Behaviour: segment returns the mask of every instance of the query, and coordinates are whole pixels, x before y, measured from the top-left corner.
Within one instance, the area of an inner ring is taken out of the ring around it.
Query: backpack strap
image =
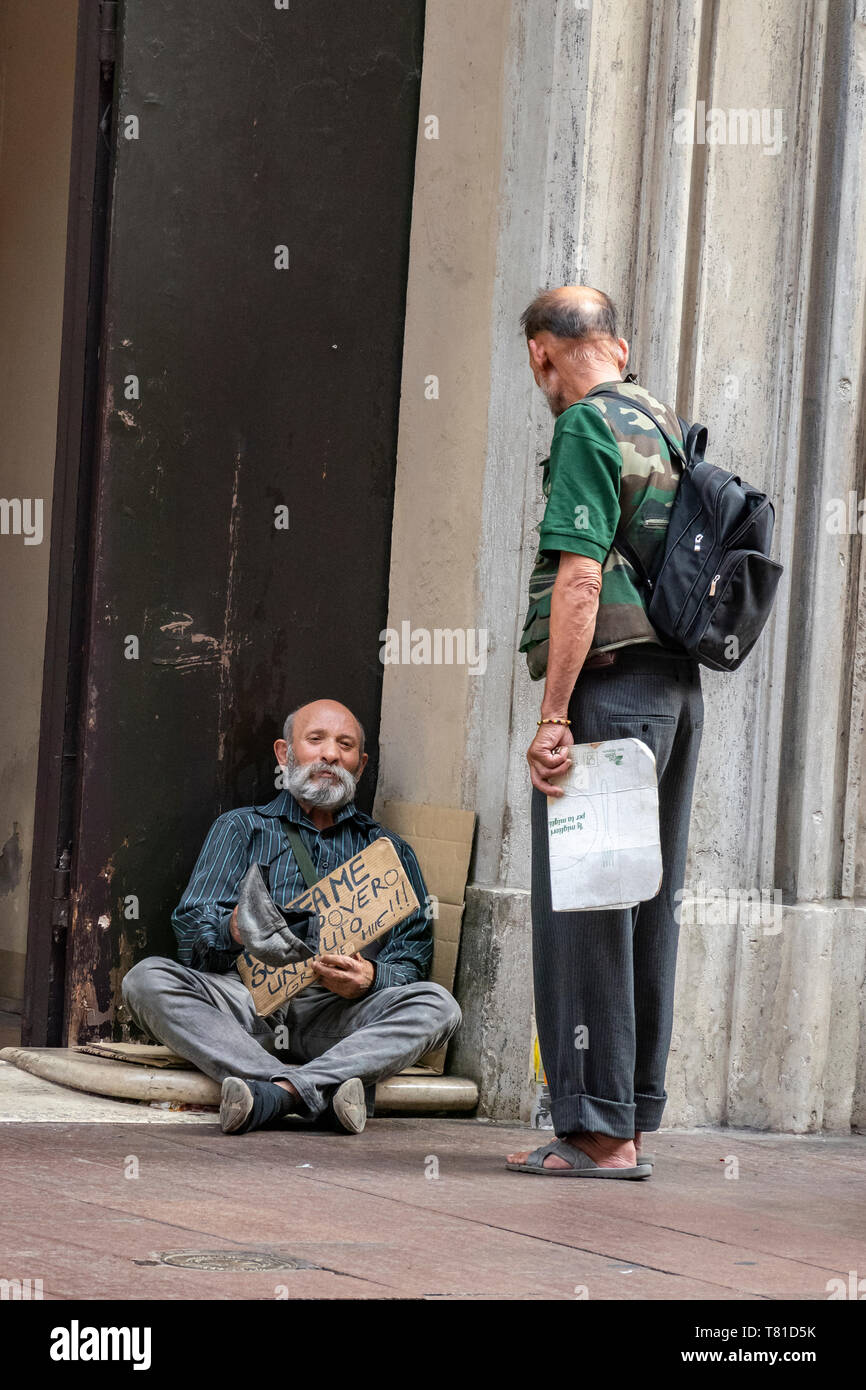
[[[641,402],[635,402],[612,391],[593,390],[584,399],[592,400],[600,398],[610,399],[626,405],[647,416],[662,435],[670,451],[680,459],[685,467],[689,467],[688,454],[683,445],[675,441],[651,410]],[[692,429],[702,429],[706,436],[705,427],[693,426]],[[686,438],[686,430],[683,437]],[[684,422],[680,421],[681,427]]]
[[[297,826],[286,817],[280,817],[281,821],[295,858],[308,889],[319,881],[310,856]]]
[[[677,417],[686,441],[685,450],[683,445],[674,440],[652,411],[642,403],[634,402],[614,391],[593,390],[584,399],[606,398],[629,406],[648,417],[661,434],[667,445],[671,454],[680,460],[684,469],[690,468],[689,443],[695,430],[699,430],[703,432],[705,448],[707,430],[702,426],[693,426],[690,431],[681,418]],[[628,562],[645,588],[652,592],[654,585],[654,580],[647,572],[637,553],[618,530],[612,545]]]
[[[704,461],[706,449],[708,444],[708,431],[706,426],[695,423],[688,430],[684,430],[684,437],[686,441],[686,451],[687,467]]]

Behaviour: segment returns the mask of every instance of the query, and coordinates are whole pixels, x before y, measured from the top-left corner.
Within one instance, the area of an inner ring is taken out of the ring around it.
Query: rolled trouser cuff
[[[551,1114],[555,1131],[558,1137],[581,1131],[603,1133],[617,1138],[632,1139],[635,1133],[635,1103],[613,1101],[580,1093],[551,1101]]]
[[[667,1101],[667,1093],[660,1096],[635,1092],[635,1129],[643,1133],[657,1130],[660,1126],[662,1117]]]

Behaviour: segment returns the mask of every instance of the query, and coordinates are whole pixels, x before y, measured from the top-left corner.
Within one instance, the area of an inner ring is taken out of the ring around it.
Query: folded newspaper
[[[626,738],[571,746],[571,769],[556,783],[565,789],[562,797],[548,797],[548,825],[552,910],[556,912],[628,907],[656,896],[661,884],[662,870],[655,757],[649,747],[637,738]]]

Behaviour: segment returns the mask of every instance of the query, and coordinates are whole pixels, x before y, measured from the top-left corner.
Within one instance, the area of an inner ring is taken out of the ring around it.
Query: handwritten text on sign
[[[286,906],[293,909],[317,913],[319,922],[318,953],[337,952],[346,955],[355,954],[372,941],[412,915],[419,908],[418,900],[392,842],[381,836],[363,851],[340,866]],[[244,950],[238,958],[238,972],[252,995],[258,1016],[266,1016],[317,978],[309,960],[282,966],[266,966]]]

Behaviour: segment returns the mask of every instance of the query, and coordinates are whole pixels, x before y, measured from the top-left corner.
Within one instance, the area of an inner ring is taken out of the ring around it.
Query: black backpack
[[[769,616],[783,567],[769,558],[775,515],[769,496],[704,458],[709,435],[705,425],[682,425],[686,448],[674,441],[645,404],[633,402],[635,408],[652,420],[670,450],[682,463],[682,473],[672,506],[663,552],[654,574],[648,575],[632,546],[618,533],[613,546],[628,560],[648,593],[647,615],[660,636],[713,670],[735,671],[755,644]],[[622,404],[624,398],[614,392],[598,392],[593,397],[606,396]]]

